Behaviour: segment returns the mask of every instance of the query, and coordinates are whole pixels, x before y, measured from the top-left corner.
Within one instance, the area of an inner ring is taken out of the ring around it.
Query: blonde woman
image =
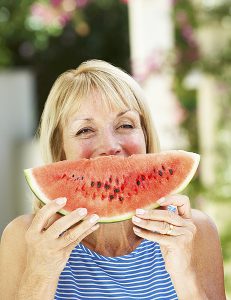
[[[8,300],[95,299],[137,299],[153,300],[157,299],[208,300],[225,300],[222,257],[218,234],[213,222],[202,212],[191,209],[188,197],[184,195],[173,195],[159,201],[162,208],[148,211],[138,210],[132,220],[110,224],[98,224],[98,215],[89,215],[85,208],[81,207],[64,217],[59,217],[56,213],[64,206],[67,199],[59,198],[43,207],[36,201],[34,214],[21,216],[12,221],[6,228],[2,236],[0,260],[0,298]],[[76,69],[65,72],[55,82],[48,97],[42,117],[40,131],[40,139],[45,163],[109,155],[127,156],[138,153],[147,153],[159,151],[158,139],[146,106],[142,90],[132,78],[121,70],[103,61],[92,60],[83,63]],[[177,206],[177,212],[171,212],[166,209],[170,205]]]

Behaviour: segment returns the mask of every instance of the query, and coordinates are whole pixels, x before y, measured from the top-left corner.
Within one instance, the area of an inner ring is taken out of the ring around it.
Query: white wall
[[[35,104],[34,81],[33,74],[26,70],[9,70],[0,72],[0,232],[4,228],[6,224],[18,214],[22,201],[22,197],[20,194],[19,182],[23,177],[23,172],[21,162],[22,145],[29,139],[31,138],[35,128]]]
[[[173,71],[167,58],[170,54],[174,44],[173,25],[171,14],[172,5],[170,0],[129,0],[129,19],[130,41],[132,68],[134,77],[139,81],[145,92],[153,119],[160,139],[162,149],[175,149],[185,147],[185,141],[179,129],[178,125],[182,116],[182,111],[179,106],[172,91],[172,77]]]

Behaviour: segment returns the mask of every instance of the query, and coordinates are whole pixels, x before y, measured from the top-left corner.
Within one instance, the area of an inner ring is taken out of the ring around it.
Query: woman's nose
[[[117,136],[111,132],[107,131],[102,134],[100,138],[100,142],[98,152],[100,156],[113,155],[117,155],[121,153],[122,151],[122,149],[119,141]]]

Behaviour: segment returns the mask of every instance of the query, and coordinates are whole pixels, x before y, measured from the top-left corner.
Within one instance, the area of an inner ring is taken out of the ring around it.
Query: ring
[[[169,228],[167,232],[165,233],[168,235],[170,235],[172,233],[174,226],[171,224],[169,224]]]

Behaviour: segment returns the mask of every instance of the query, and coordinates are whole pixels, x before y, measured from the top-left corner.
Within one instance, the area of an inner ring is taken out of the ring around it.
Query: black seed
[[[165,172],[165,168],[162,164],[162,168]]]
[[[140,185],[140,181],[138,179],[137,182],[136,182],[138,186]]]
[[[97,183],[97,187],[100,188],[102,184],[101,183],[99,180]]]
[[[83,181],[84,177],[84,176],[82,176],[81,178]]]
[[[171,169],[169,169],[169,173],[172,175],[173,174],[173,170]]]
[[[114,195],[111,195],[109,196],[110,200],[114,199]]]
[[[91,181],[91,187],[95,186],[94,185],[94,181]]]
[[[115,193],[119,193],[121,191],[117,188],[115,188],[114,191]]]
[[[145,180],[145,176],[143,175],[141,175],[141,179],[144,181]]]
[[[75,176],[73,173],[72,175],[73,179]]]
[[[164,173],[160,170],[159,169],[158,173],[161,177],[163,174]]]
[[[110,185],[106,184],[105,183],[104,187],[106,190],[110,189]]]
[[[122,201],[125,199],[123,197],[119,197],[119,200]]]
[[[109,180],[110,184],[112,182],[112,178],[110,176]]]

